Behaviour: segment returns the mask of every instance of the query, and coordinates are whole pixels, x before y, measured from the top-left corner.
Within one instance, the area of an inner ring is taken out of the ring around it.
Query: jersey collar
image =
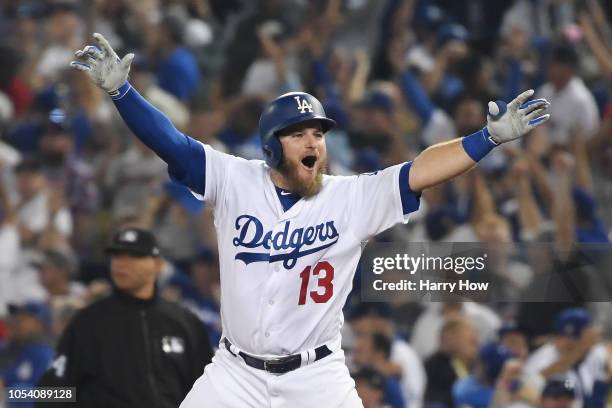
[[[301,209],[304,205],[305,199],[301,198],[296,202],[286,211],[284,209],[279,198],[276,188],[271,179],[271,169],[267,166],[264,178],[265,178],[266,192],[266,197],[276,211],[276,214],[279,219],[279,222],[294,218],[299,214]]]

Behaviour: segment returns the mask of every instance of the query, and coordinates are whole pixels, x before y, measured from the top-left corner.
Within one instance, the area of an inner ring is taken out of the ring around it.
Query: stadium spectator
[[[466,377],[470,372],[477,356],[479,344],[476,331],[470,322],[458,317],[447,319],[440,332],[439,349],[425,360],[425,368],[428,380],[425,395],[425,404],[434,405],[439,404],[446,407],[453,407],[453,400],[451,391],[453,386],[458,380]]]
[[[280,40],[283,33],[282,25],[276,21],[268,21],[261,25],[257,30],[256,36],[259,40],[260,44],[261,55],[250,65],[245,75],[244,81],[242,85],[242,93],[245,95],[264,95],[269,96],[286,93],[293,89],[300,89],[301,85],[299,77],[289,62]]]
[[[70,208],[75,215],[94,212],[99,208],[99,196],[98,187],[94,179],[94,170],[91,165],[79,156],[75,144],[76,135],[67,112],[61,109],[52,109],[48,115],[48,119],[44,125],[39,145],[40,153],[39,159],[49,180],[49,187],[58,194],[63,191],[55,201],[59,201],[57,205],[64,205]],[[51,210],[55,209],[51,205]]]
[[[355,381],[358,394],[362,401],[364,408],[390,408],[390,405],[384,404],[384,377],[374,369],[370,368],[363,368],[355,372],[352,375]]]
[[[220,296],[219,273],[219,267],[217,258],[215,252],[208,248],[202,248],[191,262],[191,274],[196,290],[191,296],[184,294],[183,299],[185,305],[191,310],[206,324],[209,335],[211,339],[211,344],[218,344],[221,337]]]
[[[490,212],[485,210],[485,205],[481,205],[474,212],[473,220],[474,230],[479,240],[486,249],[488,256],[496,262],[487,263],[486,274],[489,281],[496,282],[497,294],[493,291],[489,292],[489,296],[507,299],[514,298],[529,285],[533,277],[533,272],[527,263],[516,260],[514,256],[514,249],[512,245],[512,235],[511,226],[507,219],[497,213],[494,208],[490,208]],[[474,195],[479,194],[480,187],[474,186]],[[482,179],[478,176],[476,183],[478,186]],[[476,207],[478,198],[474,198],[474,204]]]
[[[496,342],[486,344],[479,349],[477,361],[473,373],[457,382],[452,388],[454,407],[469,406],[475,408],[485,408],[490,406],[499,407],[509,406],[514,402],[520,402],[535,405],[538,401],[538,392],[528,384],[524,384],[521,378],[522,364],[510,350]]]
[[[150,228],[156,235],[162,237],[159,241],[161,250],[177,263],[186,262],[194,257],[197,252],[201,233],[198,218],[204,207],[202,202],[195,198],[187,188],[174,182],[166,182],[163,186],[163,193],[156,200],[152,201],[144,216],[143,225]]]
[[[227,148],[228,152],[242,157],[259,159],[262,158],[258,132],[258,121],[264,107],[262,98],[258,96],[246,96],[242,97],[237,97],[227,108],[227,116],[235,119],[227,122],[217,135],[218,140]]]
[[[582,79],[576,75],[579,59],[575,49],[569,44],[558,44],[552,49],[548,69],[548,81],[538,92],[538,97],[543,97],[551,102],[551,121],[547,129],[552,144],[569,144],[571,133],[576,129],[580,129],[586,138],[590,138],[596,134],[600,124],[599,112],[594,98]],[[576,110],[575,106],[581,106],[581,110]]]
[[[508,322],[501,326],[498,331],[498,342],[509,350],[521,361],[525,361],[529,353],[529,344],[527,335],[524,329],[514,322]]]
[[[53,205],[52,192],[49,188],[47,176],[38,160],[31,158],[26,158],[15,169],[17,190],[19,197],[17,215],[19,230],[22,242],[26,245],[34,245],[39,238],[48,230],[60,236],[67,237],[72,233],[72,216],[68,209],[60,203],[54,203],[60,205]]]
[[[380,373],[383,377],[383,388],[384,402],[394,408],[400,408],[405,406],[399,380],[401,375],[401,368],[390,360],[391,346],[391,340],[381,333],[357,334],[352,352],[352,361],[359,367],[369,367]]]
[[[12,275],[16,268],[20,260],[20,238],[16,223],[16,216],[13,207],[10,203],[10,199],[2,183],[0,183],[0,247],[2,250],[2,257],[0,257],[0,318],[6,316],[7,312],[7,303],[12,284]],[[0,160],[0,172],[2,171],[3,164]]]
[[[111,217],[117,220],[139,213],[143,202],[149,197],[159,192],[162,184],[166,178],[166,165],[149,149],[136,139],[134,139],[132,146],[110,163],[105,173],[104,184],[110,197]]]
[[[486,305],[468,301],[460,303],[453,302],[441,303],[429,303],[425,305],[426,307],[415,323],[411,339],[411,344],[422,359],[425,359],[438,350],[441,337],[441,330],[447,320],[459,316],[464,318],[470,322],[477,331],[477,341],[484,342],[494,339],[496,332],[501,324],[499,316],[491,309]]]
[[[53,350],[46,335],[51,323],[51,314],[47,304],[30,302],[22,305],[11,305],[10,310],[8,342],[5,347],[0,347],[0,384],[4,383],[5,387],[14,387],[31,388],[35,386],[51,362],[53,355]],[[32,404],[27,404],[23,406],[32,406]]]
[[[191,51],[184,47],[184,39],[185,21],[179,17],[174,15],[166,15],[158,24],[156,33],[157,37],[154,46],[155,52],[160,53],[158,62],[157,77],[160,88],[170,93],[180,100],[186,102],[190,100],[197,90],[200,83],[200,73],[195,59]]]
[[[383,372],[388,375],[393,375],[399,378],[401,382],[403,396],[407,407],[418,407],[422,405],[423,397],[425,391],[426,377],[423,363],[410,345],[396,333],[394,323],[391,317],[391,309],[385,305],[368,304],[362,304],[351,312],[350,321],[351,332],[356,338],[378,334],[382,335],[386,338],[392,339],[389,364],[385,365]]]
[[[589,2],[586,8],[580,13],[578,21],[585,37],[585,42],[587,43],[599,65],[600,70],[604,78],[608,80],[612,79],[612,52],[604,45],[605,41],[610,39],[611,35],[610,29],[609,18],[606,18],[605,10],[596,2]]]
[[[551,341],[541,346],[530,355],[525,364],[525,372],[533,374],[538,374],[547,379],[555,379],[569,382],[575,385],[576,398],[582,401],[585,406],[604,406],[610,383],[608,367],[610,357],[605,346],[600,343],[600,329],[593,325],[592,318],[584,308],[571,308],[563,311],[558,315],[555,321],[555,336]]]
[[[137,90],[156,107],[169,117],[172,122],[178,129],[183,130],[187,127],[190,117],[189,111],[183,102],[175,96],[167,91],[162,89],[156,84],[154,76],[148,63],[144,57],[138,57],[133,63],[130,74],[131,80]]]
[[[566,380],[548,380],[541,394],[541,408],[570,408],[574,406],[575,399],[576,395],[574,387],[572,383]]]
[[[42,83],[47,83],[50,81],[57,80],[60,73],[70,61],[73,55],[73,49],[78,46],[84,37],[84,26],[83,21],[79,13],[79,2],[67,0],[68,1],[49,1],[42,5],[43,13],[46,5],[46,31],[44,35],[45,41],[36,65],[36,71],[37,77],[33,79]]]
[[[39,270],[39,277],[41,285],[45,288],[49,297],[49,302],[53,302],[55,299],[64,298],[72,298],[76,299],[84,296],[86,290],[84,285],[80,282],[73,281],[73,277],[76,272],[78,266],[73,256],[57,250],[48,250],[43,254],[43,258]]]

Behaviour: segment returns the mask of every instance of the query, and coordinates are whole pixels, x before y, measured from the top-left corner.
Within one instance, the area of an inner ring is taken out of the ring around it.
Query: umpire
[[[162,261],[155,238],[150,232],[135,228],[129,228],[117,232],[107,250],[111,260],[111,273],[114,289],[113,295],[94,303],[80,311],[68,325],[58,344],[56,357],[41,381],[40,386],[76,386],[77,403],[65,403],[66,407],[108,408],[139,407],[156,408],[177,407],[184,398],[211,359],[213,354],[204,325],[191,313],[180,306],[162,299],[158,294],[156,281],[162,267]],[[49,407],[50,403],[44,403],[42,407]]]

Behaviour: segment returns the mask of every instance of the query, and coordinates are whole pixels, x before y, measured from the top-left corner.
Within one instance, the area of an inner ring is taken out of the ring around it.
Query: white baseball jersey
[[[408,220],[408,213],[417,209],[419,198],[407,188],[410,163],[400,164],[375,173],[345,177],[324,175],[321,191],[313,197],[301,199],[285,212],[270,177],[270,168],[262,161],[250,161],[219,152],[205,144],[205,186],[203,199],[213,207],[219,250],[221,281],[221,312],[224,336],[240,349],[250,354],[265,357],[294,354],[323,345],[339,348],[341,327],[344,322],[342,308],[351,289],[353,276],[361,254],[361,243],[394,225]]]
[[[595,381],[607,382],[607,370],[609,357],[605,346],[601,344],[597,344],[591,348],[584,358],[577,366],[563,373],[558,374],[553,378],[571,381],[575,388],[577,396],[575,407],[582,407],[582,398],[592,395]],[[544,369],[560,359],[560,352],[553,343],[547,343],[536,350],[529,356],[524,366],[525,372],[531,374],[539,373]]]

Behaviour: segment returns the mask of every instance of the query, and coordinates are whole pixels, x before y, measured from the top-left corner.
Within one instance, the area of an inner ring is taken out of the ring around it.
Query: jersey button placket
[[[277,261],[268,264],[268,271],[271,272],[268,278],[262,298],[263,303],[269,308],[274,305],[275,302],[273,298],[279,283],[277,280],[281,277],[275,272],[279,272],[282,269],[281,266],[282,261]],[[264,313],[262,317],[262,328],[264,332],[263,334],[265,339],[270,339],[274,323],[271,316],[267,313]],[[281,232],[284,227],[284,223],[279,223],[272,229],[272,237]],[[270,252],[270,256],[273,256],[279,252],[271,244]]]

